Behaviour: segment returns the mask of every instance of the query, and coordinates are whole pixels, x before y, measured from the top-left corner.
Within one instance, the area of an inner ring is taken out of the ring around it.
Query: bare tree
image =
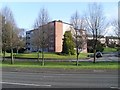
[[[2,56],[2,15],[0,11],[0,56]]]
[[[118,37],[119,43],[120,45],[120,19],[114,19],[111,24],[114,28],[115,35]]]
[[[38,18],[36,20],[35,25],[34,25],[36,30],[34,32],[36,36],[35,37],[34,41],[38,50],[37,49],[38,53],[38,61],[39,59],[39,55],[40,57],[39,52],[39,51],[41,47],[42,55],[42,64],[44,67],[44,51],[47,34],[46,36],[47,32],[46,32],[48,28],[47,29],[47,24],[49,21],[49,16],[47,10],[44,8],[42,8],[39,13]]]
[[[15,41],[14,39],[17,38],[14,36],[18,36],[16,34],[16,28],[17,26],[16,25],[12,11],[9,9],[11,8],[5,7],[2,9],[2,14],[4,22],[3,24],[2,33],[2,37],[3,45],[4,55],[7,48],[9,48],[11,49],[11,64],[15,63],[14,62],[13,57],[13,48]]]
[[[20,48],[24,48],[25,46],[25,38],[24,40],[25,37],[24,32],[25,34],[25,29],[21,29],[17,28],[17,35],[15,39],[16,43],[15,42],[15,47],[17,51],[17,55]]]
[[[88,10],[86,15],[85,16],[86,21],[87,25],[87,28],[88,32],[92,34],[94,42],[93,44],[94,54],[94,59],[93,63],[95,63],[96,57],[96,47],[98,38],[101,38],[98,36],[100,36],[104,33],[106,32],[104,32],[107,27],[107,26],[104,15],[102,5],[98,3],[94,3],[96,2],[89,4],[88,6]]]
[[[77,59],[76,64],[78,67],[78,61],[79,51],[81,47],[82,43],[81,29],[84,29],[84,24],[85,26],[84,19],[83,17],[80,17],[79,13],[77,11],[72,15],[71,20],[71,24],[72,24],[74,28],[76,33],[75,33],[74,37],[75,36],[74,40],[75,38],[76,48],[76,54],[77,56],[76,55]]]

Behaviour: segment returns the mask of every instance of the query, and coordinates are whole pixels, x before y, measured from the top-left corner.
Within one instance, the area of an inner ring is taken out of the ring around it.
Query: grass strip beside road
[[[57,60],[63,59],[67,59],[65,60],[70,59],[68,60],[72,59],[76,59],[76,55],[66,55],[60,54],[60,55],[55,53],[51,53],[45,52],[44,54],[44,58],[47,59],[59,59]],[[14,57],[17,58],[38,58],[38,54],[35,52],[33,53],[23,53],[19,54],[21,53],[18,54],[14,54]],[[89,58],[86,56],[90,53],[80,53],[79,55],[79,59]],[[6,54],[6,57],[9,57],[11,57],[7,55],[9,54]],[[40,52],[40,59],[42,55]]]
[[[10,62],[11,61],[6,61],[8,60],[5,61],[2,63],[0,65],[2,65],[2,67],[12,67],[27,68],[55,68],[70,69],[118,69],[118,62],[95,62],[97,63],[89,62],[79,62],[79,66],[76,66],[76,62],[47,62],[49,61],[45,62],[45,66],[41,66],[41,62],[33,61],[35,62],[31,61],[16,61],[15,64],[11,65]]]

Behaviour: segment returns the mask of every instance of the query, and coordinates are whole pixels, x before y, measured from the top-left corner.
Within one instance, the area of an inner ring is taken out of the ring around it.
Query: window
[[[30,39],[30,37],[26,37],[26,39]]]
[[[30,45],[30,43],[26,43],[26,45]]]
[[[27,50],[30,50],[30,48],[27,48]]]

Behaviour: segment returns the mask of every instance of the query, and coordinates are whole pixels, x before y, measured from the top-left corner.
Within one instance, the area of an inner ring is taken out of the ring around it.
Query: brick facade
[[[62,44],[63,40],[62,42],[63,32],[63,23],[61,22],[55,22],[55,52],[61,52],[62,50]]]
[[[47,26],[48,27],[44,30],[46,30],[47,34],[46,34],[48,38],[46,42],[47,42],[47,47],[44,49],[48,52],[61,52],[62,50],[63,38],[64,38],[63,34],[64,36],[65,31],[71,31],[71,32],[73,35],[74,37],[75,31],[75,30],[72,25],[61,21],[53,21],[51,22],[50,22],[46,25],[43,27]],[[33,37],[36,35],[32,35],[31,37],[32,32],[37,32],[34,30],[29,30],[31,31],[27,31],[26,34],[26,47],[28,51],[32,52],[33,50],[36,51],[37,51],[37,47],[36,49],[35,46],[29,41],[32,41],[32,38],[34,41]],[[88,53],[87,52],[87,44],[86,31],[84,30],[80,30],[83,40],[82,42],[83,42],[82,48],[82,52]]]

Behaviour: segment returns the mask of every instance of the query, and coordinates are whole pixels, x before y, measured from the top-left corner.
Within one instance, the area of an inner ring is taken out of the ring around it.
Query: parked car
[[[116,58],[117,57],[120,57],[120,51],[119,51],[115,53]]]
[[[98,58],[104,56],[101,54],[103,53],[99,51],[97,52],[96,53],[96,57]],[[94,54],[89,54],[88,57],[94,57]]]
[[[120,51],[118,51],[118,57],[120,57]]]
[[[96,52],[96,56],[97,58],[102,57],[102,53],[99,51],[100,52]]]

